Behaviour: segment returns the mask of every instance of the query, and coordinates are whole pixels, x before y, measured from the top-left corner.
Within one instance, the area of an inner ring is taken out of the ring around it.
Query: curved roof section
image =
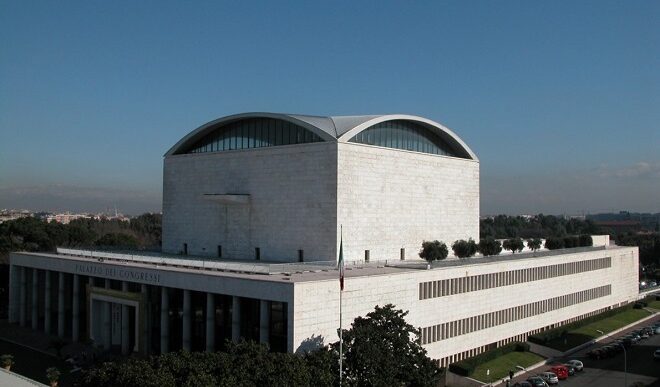
[[[303,127],[319,136],[325,141],[333,141],[346,142],[360,132],[372,126],[382,122],[394,120],[402,120],[415,122],[435,133],[452,147],[461,157],[478,161],[476,154],[453,131],[438,123],[419,116],[398,114],[382,115],[347,116],[318,116],[274,113],[254,112],[227,116],[209,122],[197,128],[185,136],[166,152],[165,156],[177,154],[183,149],[187,149],[194,143],[211,131],[225,124],[248,118],[269,118],[287,121]]]

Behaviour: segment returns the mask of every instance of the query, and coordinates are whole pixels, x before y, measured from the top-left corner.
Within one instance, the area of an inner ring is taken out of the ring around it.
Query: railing
[[[202,270],[257,274],[279,274],[336,270],[336,263],[331,261],[278,263],[247,261],[233,261],[214,259],[208,259],[201,257],[170,256],[162,254],[121,253],[104,251],[61,248],[57,247],[57,253],[60,254],[88,258],[101,261],[106,260],[119,262],[149,264],[157,266],[174,267]]]
[[[531,258],[538,258],[558,255],[578,253],[602,250],[606,250],[607,246],[592,246],[588,247],[567,248],[554,250],[546,250],[534,252],[526,252],[513,254],[509,252],[502,252],[501,254],[493,256],[482,256],[478,255],[473,257],[461,259],[459,258],[454,258],[441,261],[434,261],[431,265],[432,268],[436,268],[458,266],[470,264],[488,263]],[[414,261],[389,261],[387,266],[391,267],[425,269],[428,264],[424,261],[416,260]]]
[[[108,260],[117,262],[149,264],[158,266],[186,268],[190,269],[267,275],[315,272],[337,270],[337,263],[332,261],[294,262],[266,262],[213,259],[204,257],[192,256],[170,255],[158,253],[140,252],[116,252],[80,249],[58,248],[56,253],[61,254],[88,258],[98,260]],[[469,264],[487,263],[530,258],[537,258],[564,254],[577,253],[608,249],[604,246],[593,246],[512,254],[504,253],[500,255],[484,257],[480,256],[463,259],[451,259],[433,262],[430,267],[435,268],[458,266]],[[413,260],[380,260],[368,262],[360,261],[347,261],[344,266],[347,270],[371,268],[382,268],[386,267],[406,269],[427,269],[427,262],[418,259]]]

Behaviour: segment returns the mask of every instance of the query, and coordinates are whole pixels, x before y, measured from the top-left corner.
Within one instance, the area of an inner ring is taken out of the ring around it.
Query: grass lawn
[[[589,341],[601,335],[597,330],[608,333],[622,327],[646,317],[651,313],[642,309],[629,309],[617,314],[589,324],[573,330],[569,331],[565,338],[558,338],[547,343],[546,346],[562,351],[565,351],[579,345]]]
[[[516,366],[527,367],[543,360],[544,358],[536,354],[529,352],[518,352],[514,351],[482,364],[478,366],[470,377],[480,381],[488,383],[503,379],[509,375],[509,371],[517,372]],[[491,370],[489,376],[487,376],[487,370]]]
[[[648,303],[648,307],[653,309],[660,310],[660,300],[655,300],[655,297],[650,297],[644,300],[644,301]]]
[[[0,340],[0,354],[13,354],[15,363],[10,370],[14,372],[40,382],[44,384],[49,385],[46,375],[46,369],[50,367],[55,367],[59,369],[61,373],[59,385],[63,387],[71,386],[73,382],[73,377],[69,372],[70,366],[61,359],[24,347],[2,340]]]

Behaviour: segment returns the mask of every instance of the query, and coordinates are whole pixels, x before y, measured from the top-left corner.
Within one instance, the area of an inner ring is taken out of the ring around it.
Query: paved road
[[[590,350],[608,344],[617,337],[626,335],[629,331],[658,322],[660,318],[656,318],[645,322],[598,343],[561,360],[577,359],[583,361],[585,368],[583,372],[579,372],[574,376],[560,382],[559,387],[603,386],[610,387],[619,387],[626,386],[624,375],[624,354],[620,353],[608,359],[592,360],[585,355]],[[660,347],[660,335],[655,335],[643,340],[627,349],[627,387],[636,382],[642,382],[644,386],[660,386],[660,361],[653,360],[653,352]],[[521,377],[517,377],[515,381],[523,380],[533,374],[545,371],[547,367],[541,367]]]

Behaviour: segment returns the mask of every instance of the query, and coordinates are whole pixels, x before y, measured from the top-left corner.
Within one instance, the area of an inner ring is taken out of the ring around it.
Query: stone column
[[[20,292],[19,315],[19,320],[20,326],[26,326],[26,312],[27,314],[26,307],[27,300],[26,289],[26,267],[20,267]]]
[[[183,292],[183,319],[182,330],[183,328],[182,337],[182,348],[185,350],[190,351],[191,347],[191,295],[190,290],[184,289]]]
[[[270,314],[270,302],[266,300],[260,300],[260,343],[269,343]]]
[[[232,298],[232,341],[237,342],[240,338],[240,325],[241,321],[240,316],[240,297],[234,295]]]
[[[207,293],[206,300],[206,351],[211,352],[215,351],[215,301],[213,293]]]
[[[102,302],[102,325],[103,329],[102,334],[103,348],[107,350],[111,349],[112,319],[112,313],[111,309],[112,307],[111,302]],[[110,280],[105,278],[104,285],[105,289],[110,289]]]
[[[168,352],[169,326],[169,297],[168,288],[162,286],[161,291],[161,310],[160,321],[161,331],[160,346],[161,354]]]
[[[31,311],[31,326],[33,330],[38,330],[38,269],[32,269],[32,278]]]
[[[141,284],[142,299],[144,303],[141,312],[142,325],[141,338],[142,352],[146,355],[150,354],[151,350],[151,312],[150,301],[148,295],[148,285],[144,284]]]
[[[51,334],[51,320],[52,316],[51,295],[51,273],[49,270],[45,270],[45,294],[44,302],[45,306],[44,327],[44,332],[47,334]]]
[[[79,341],[79,329],[80,307],[79,303],[80,289],[80,278],[78,274],[73,274],[72,309],[72,341]]]
[[[65,319],[64,310],[64,304],[65,300],[64,295],[64,272],[58,272],[58,335],[60,338],[64,337],[65,328],[64,323]]]
[[[18,323],[19,319],[20,287],[20,270],[18,266],[10,264],[10,278],[9,282],[10,286],[9,291],[9,313],[8,318],[9,323]]]
[[[130,336],[129,329],[129,306],[122,304],[121,311],[121,350],[124,355],[128,354],[129,350],[129,340]],[[128,282],[122,280],[122,292],[128,292]]]

